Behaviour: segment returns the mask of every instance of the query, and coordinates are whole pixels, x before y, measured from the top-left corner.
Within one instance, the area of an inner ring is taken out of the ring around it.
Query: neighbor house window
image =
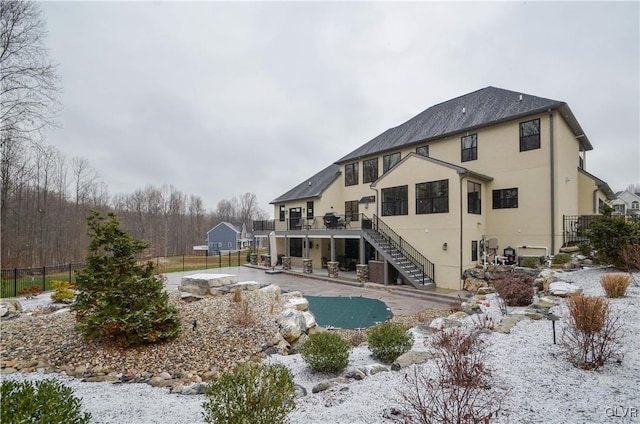
[[[467,189],[468,213],[473,214],[481,214],[481,185],[474,182],[468,181],[467,185]]]
[[[350,221],[358,221],[359,219],[359,203],[356,199],[356,201],[346,201],[345,204],[345,219],[349,220]]]
[[[477,158],[477,134],[470,135],[461,137],[461,161],[464,162],[478,159]]]
[[[387,172],[388,171],[399,162],[400,162],[401,157],[401,153],[392,153],[394,154],[385,155],[383,158],[383,174]]]
[[[437,181],[421,183],[416,184],[416,214],[445,213],[449,212],[449,203],[448,180],[439,180]]]
[[[633,210],[637,210],[640,209],[640,203],[637,201],[633,201],[631,205],[631,209]]]
[[[285,221],[285,211],[286,209],[285,205],[280,205],[279,210],[279,221]]]
[[[534,120],[528,121],[520,123],[520,151],[526,151],[540,148],[540,119],[536,119]]]
[[[357,185],[358,183],[358,162],[356,162],[349,164],[345,165],[345,186]]]
[[[514,208],[518,208],[518,188],[508,188],[510,189],[493,190],[493,209]]]
[[[408,213],[408,186],[404,186],[392,187],[381,190],[381,200],[382,216],[407,215]]]
[[[416,153],[419,155],[427,157],[429,156],[429,147],[428,145],[426,146],[421,146],[416,148]]]
[[[377,180],[378,176],[378,158],[363,160],[363,183],[369,183]]]
[[[302,248],[303,244],[302,242],[303,240],[299,238],[290,238],[289,241],[290,252],[289,252],[291,257],[302,257]]]
[[[471,260],[473,261],[477,261],[478,259],[478,241],[472,241],[471,244]]]

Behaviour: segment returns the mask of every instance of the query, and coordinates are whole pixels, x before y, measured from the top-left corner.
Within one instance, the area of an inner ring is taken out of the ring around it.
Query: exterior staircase
[[[364,238],[391,264],[397,269],[407,282],[420,289],[435,288],[434,275],[434,265],[374,214],[372,221],[372,228],[364,230]]]

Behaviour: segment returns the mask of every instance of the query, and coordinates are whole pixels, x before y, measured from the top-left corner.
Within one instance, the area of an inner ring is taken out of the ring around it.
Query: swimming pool
[[[309,304],[309,308],[314,315],[318,325],[327,328],[348,329],[367,328],[381,322],[385,322],[393,316],[392,312],[385,303],[377,299],[350,296],[340,297],[310,296],[304,295]]]

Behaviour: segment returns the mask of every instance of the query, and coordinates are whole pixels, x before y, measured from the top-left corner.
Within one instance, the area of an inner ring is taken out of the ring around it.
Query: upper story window
[[[383,174],[387,172],[401,160],[401,153],[397,152],[399,153],[388,154],[390,155],[385,155],[383,158]]]
[[[508,188],[510,189],[493,190],[493,209],[514,208],[518,208],[518,188]]]
[[[540,148],[540,119],[536,119],[520,123],[520,151],[526,151]]]
[[[468,213],[473,214],[481,214],[481,184],[470,181],[468,181],[467,185],[468,209]]]
[[[461,137],[461,161],[464,162],[473,160],[477,160],[477,134],[470,135]]]
[[[416,184],[416,214],[446,213],[449,212],[448,180],[439,180],[437,181],[421,183]]]
[[[585,152],[583,151],[582,150],[579,154],[579,169],[585,170],[584,169],[585,156]]]
[[[285,213],[286,209],[285,205],[280,205],[279,210],[279,221],[285,221]]]
[[[429,155],[429,146],[427,145],[425,146],[421,146],[416,148],[416,153],[419,155],[428,157]]]
[[[357,185],[359,183],[358,178],[358,162],[356,162],[345,165],[345,186]]]
[[[369,183],[377,180],[378,176],[378,159],[377,157],[373,159],[363,160],[363,183]]]
[[[381,210],[382,216],[407,215],[408,213],[408,185],[395,187],[387,188],[381,190]]]

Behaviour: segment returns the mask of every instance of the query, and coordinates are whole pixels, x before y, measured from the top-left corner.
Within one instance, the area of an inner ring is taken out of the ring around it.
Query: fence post
[[[43,292],[46,291],[46,266],[43,266],[42,273],[43,274],[42,279],[42,290]]]
[[[218,263],[218,268],[221,268],[221,252],[219,249],[218,253],[218,257],[219,261],[218,259],[219,265]]]
[[[240,265],[241,254],[240,249],[237,253],[238,258],[237,261],[237,266],[241,266]]]
[[[68,280],[71,285],[72,282],[72,266],[70,262],[68,269],[69,280]]]
[[[17,287],[17,268],[14,268],[14,293],[13,297],[16,297],[18,292]]]
[[[207,254],[205,256],[205,269],[208,269],[208,251]]]
[[[186,271],[185,270],[185,256],[183,253],[182,258],[182,272]]]

